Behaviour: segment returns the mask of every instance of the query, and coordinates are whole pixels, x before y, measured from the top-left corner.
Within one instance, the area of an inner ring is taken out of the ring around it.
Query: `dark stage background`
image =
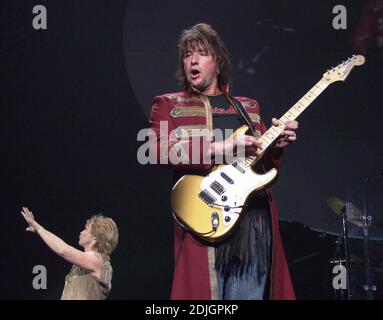
[[[325,71],[355,53],[364,53],[368,62],[354,70],[345,82],[332,84],[300,118],[299,140],[287,151],[279,180],[274,187],[280,211],[282,232],[297,294],[300,299],[337,299],[332,290],[328,260],[334,254],[336,234],[341,230],[335,215],[326,205],[327,197],[337,197],[352,201],[361,208],[360,194],[353,197],[367,177],[376,177],[367,184],[368,209],[374,220],[371,230],[373,247],[382,252],[383,227],[382,180],[383,159],[381,126],[383,121],[382,102],[383,55],[378,36],[378,19],[371,25],[370,36],[357,44],[357,34],[368,18],[362,18],[365,1],[239,1],[107,1],[9,1],[0,1],[0,90],[2,151],[1,156],[1,271],[0,299],[59,299],[70,266],[46,248],[38,237],[25,231],[25,223],[19,212],[22,206],[28,206],[41,224],[75,246],[85,221],[89,216],[100,211],[116,220],[120,231],[120,243],[112,258],[114,269],[113,286],[110,299],[168,299],[173,268],[172,245],[173,222],[169,207],[170,173],[164,168],[138,165],[136,153],[141,143],[137,141],[137,131],[147,127],[152,98],[161,93],[179,91],[174,76],[177,58],[176,41],[181,30],[199,22],[207,22],[216,28],[228,46],[234,69],[234,94],[256,98],[260,102],[266,123],[270,123],[272,117],[279,117],[319,80]],[[40,4],[46,6],[48,14],[48,30],[34,30],[32,7]],[[48,289],[34,291],[32,270],[35,265],[44,265],[48,272]],[[347,30],[335,30],[332,25],[334,6],[340,4],[347,8]],[[351,226],[354,242],[360,241],[361,231]],[[382,16],[381,1],[372,1]],[[371,44],[363,51],[360,45],[367,42]]]

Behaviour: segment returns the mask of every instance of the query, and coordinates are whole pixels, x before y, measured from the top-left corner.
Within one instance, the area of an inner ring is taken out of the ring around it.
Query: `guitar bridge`
[[[198,195],[201,200],[205,202],[208,206],[212,207],[215,203],[217,199],[216,199],[212,194],[205,190],[202,191],[198,194],[200,195]]]

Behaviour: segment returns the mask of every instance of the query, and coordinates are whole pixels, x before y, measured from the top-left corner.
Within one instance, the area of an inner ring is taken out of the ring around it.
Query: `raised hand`
[[[37,232],[40,227],[40,225],[36,222],[32,212],[26,207],[23,207],[21,211],[21,213],[28,224],[28,226],[26,229],[26,231],[33,232],[33,233]]]

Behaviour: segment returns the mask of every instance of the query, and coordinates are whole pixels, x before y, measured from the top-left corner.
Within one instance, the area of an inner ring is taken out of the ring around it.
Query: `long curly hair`
[[[207,49],[216,59],[218,67],[218,86],[221,88],[226,85],[231,86],[231,64],[226,46],[216,31],[209,25],[205,23],[199,23],[182,32],[178,41],[178,64],[176,73],[176,77],[180,85],[185,91],[189,91],[191,88],[186,76],[184,69],[184,63],[183,61],[188,48],[196,49],[197,48]]]

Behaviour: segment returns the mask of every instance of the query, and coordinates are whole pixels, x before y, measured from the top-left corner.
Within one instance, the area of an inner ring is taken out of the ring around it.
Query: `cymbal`
[[[353,224],[358,226],[361,227],[363,226],[363,220],[361,219],[362,215],[362,211],[351,203],[347,202],[347,203],[343,200],[339,198],[335,197],[331,197],[326,199],[326,201],[329,207],[338,215],[342,214],[342,210],[346,209],[347,213],[347,221],[348,221]]]

